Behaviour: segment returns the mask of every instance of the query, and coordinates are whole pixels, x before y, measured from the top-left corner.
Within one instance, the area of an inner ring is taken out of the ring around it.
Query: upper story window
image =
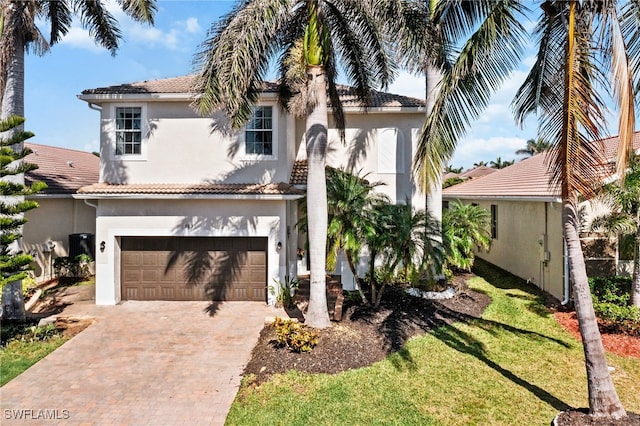
[[[116,155],[140,155],[142,152],[142,107],[115,107],[116,142]]]
[[[274,131],[273,106],[259,106],[254,109],[254,112],[245,129],[245,154],[249,155],[274,156]]]

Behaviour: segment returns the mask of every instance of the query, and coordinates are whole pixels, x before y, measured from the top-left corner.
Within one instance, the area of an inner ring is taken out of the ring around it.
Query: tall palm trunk
[[[1,105],[0,119],[5,119],[13,115],[24,116],[24,68],[25,40],[23,34],[16,34],[15,47],[14,51],[9,53],[10,57],[7,64],[7,70]],[[26,316],[22,288],[22,281],[14,281],[6,285],[2,290],[2,317],[7,320],[24,321]],[[20,184],[24,184],[24,173],[18,175],[2,178]],[[6,13],[15,12],[15,5],[9,5]],[[23,149],[22,143],[12,147],[17,152]],[[12,203],[22,201],[21,197],[12,197]],[[20,243],[16,242],[13,246],[13,251],[18,251]],[[14,132],[22,130],[22,124],[9,132]]]
[[[328,217],[325,170],[326,159],[328,123],[327,96],[324,69],[320,66],[309,66],[307,70],[309,93],[315,96],[313,109],[306,120],[306,148],[308,164],[307,193],[307,208],[310,266],[310,290],[309,305],[306,317],[306,324],[316,328],[325,328],[331,325],[327,310],[325,258],[327,237]]]
[[[626,413],[619,399],[611,378],[606,361],[606,357],[594,311],[579,235],[579,219],[575,203],[571,200],[566,199],[563,203],[563,224],[565,239],[567,244],[571,277],[576,314],[578,318],[579,328],[583,343],[588,384],[590,413],[595,416],[605,416],[615,418],[625,417]]]
[[[426,211],[434,219],[437,231],[435,240],[441,245],[443,241],[442,236],[442,171],[428,189],[426,197]],[[442,74],[440,70],[428,61],[425,68],[426,92],[426,115],[428,116],[432,111],[439,92],[439,85],[442,78]],[[444,274],[441,265],[432,262],[432,277],[434,281],[438,281],[444,278]]]
[[[630,295],[630,305],[635,306],[640,308],[640,227],[638,227],[635,234],[634,245],[634,258],[633,275],[631,288]]]

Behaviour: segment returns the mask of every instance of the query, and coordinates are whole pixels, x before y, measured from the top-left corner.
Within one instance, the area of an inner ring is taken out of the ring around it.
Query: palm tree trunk
[[[626,413],[618,397],[609,372],[606,357],[594,311],[579,235],[579,220],[575,203],[570,200],[566,199],[563,203],[563,222],[564,234],[568,249],[570,277],[572,282],[574,302],[584,349],[588,386],[590,414],[596,417],[603,417],[620,418],[625,417]]]
[[[631,289],[630,296],[630,305],[633,306],[640,307],[640,226],[636,232],[635,236],[634,247],[634,257],[633,276]]]
[[[315,96],[315,104],[312,111],[306,119],[306,146],[308,165],[307,192],[307,208],[310,266],[310,288],[309,305],[305,320],[306,324],[316,328],[325,328],[331,326],[327,305],[326,288],[326,249],[328,218],[325,169],[326,158],[328,121],[327,98],[324,68],[317,66],[308,66],[308,77],[309,93]]]
[[[426,210],[436,223],[437,230],[436,237],[436,241],[442,245],[442,173],[440,173],[438,179],[427,188],[426,203]],[[438,86],[442,78],[442,72],[428,61],[425,68],[426,90],[426,116],[430,114],[437,98],[439,90]],[[431,273],[435,282],[444,279],[444,274],[442,269],[442,265],[434,265]]]
[[[24,66],[25,44],[24,36],[16,33],[15,50],[10,55],[7,65],[7,73],[2,95],[0,118],[4,119],[14,115],[24,117]],[[2,317],[7,320],[18,321],[24,321],[26,317],[22,287],[22,281],[18,280],[7,284],[2,290]],[[24,184],[24,173],[13,176],[2,178],[18,184]],[[19,251],[19,243],[15,242],[12,246],[14,252]],[[7,13],[15,12],[15,6],[9,5]],[[22,150],[22,143],[12,147],[16,151]],[[9,132],[14,132],[22,130],[22,125]],[[13,202],[23,201],[23,197],[16,197]],[[8,137],[9,133],[2,136]]]

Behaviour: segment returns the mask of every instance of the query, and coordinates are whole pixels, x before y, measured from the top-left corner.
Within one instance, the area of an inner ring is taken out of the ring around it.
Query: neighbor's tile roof
[[[473,168],[462,173],[456,176],[463,179],[482,177],[495,172],[498,170],[485,166],[480,166]]]
[[[78,194],[103,195],[221,195],[303,195],[304,192],[286,183],[258,184],[232,184],[214,183],[192,184],[117,184],[98,183],[78,189]]]
[[[25,147],[30,148],[33,152],[24,159],[28,162],[37,164],[39,168],[25,174],[25,181],[28,185],[34,181],[43,181],[49,186],[42,194],[73,194],[81,187],[98,182],[99,178],[99,158],[91,153],[63,148],[30,143],[25,143]]]
[[[84,90],[82,95],[106,95],[129,94],[194,94],[193,88],[195,76],[192,75],[178,77],[143,81]],[[378,91],[373,91],[370,107],[410,107],[415,108],[424,107],[424,100],[416,98],[392,94]],[[361,106],[352,87],[343,85],[338,85],[338,91],[343,103],[344,107],[354,107]],[[264,86],[263,91],[267,93],[276,93],[278,89],[277,84],[272,82],[264,82]]]
[[[507,197],[520,198],[555,198],[560,197],[560,188],[549,183],[550,175],[545,160],[548,154],[542,153],[516,163],[511,166],[498,170],[494,173],[485,176],[481,179],[471,179],[462,183],[443,189],[443,197],[449,199],[460,198],[502,198]],[[604,152],[607,159],[613,159],[617,150],[618,138],[613,137],[602,140]],[[633,145],[636,150],[640,149],[640,132],[635,132],[633,141]]]

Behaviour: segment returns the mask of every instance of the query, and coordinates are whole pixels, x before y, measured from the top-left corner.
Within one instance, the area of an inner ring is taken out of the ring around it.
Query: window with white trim
[[[257,106],[245,129],[245,155],[259,155],[270,156],[274,155],[274,133],[273,106]]]
[[[142,107],[115,107],[115,132],[116,146],[115,155],[142,155]]]

